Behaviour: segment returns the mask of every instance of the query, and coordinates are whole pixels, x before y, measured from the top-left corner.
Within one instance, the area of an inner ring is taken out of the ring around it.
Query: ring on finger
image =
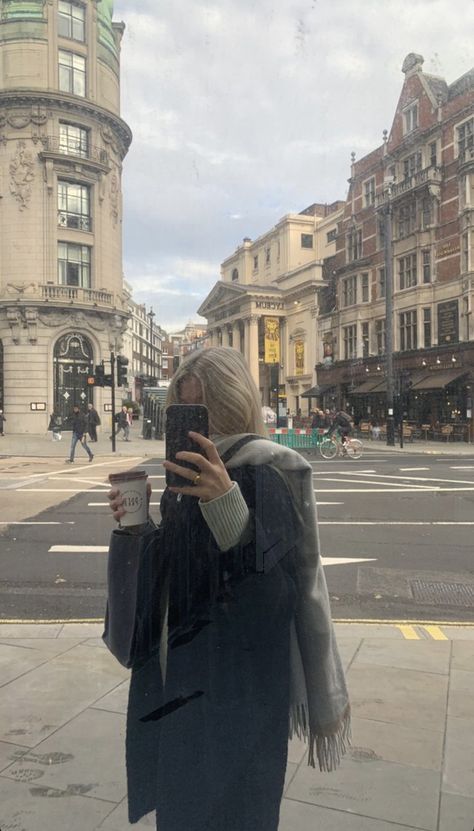
[[[195,476],[192,482],[193,485],[197,485],[199,482],[201,478],[201,474],[199,471]]]

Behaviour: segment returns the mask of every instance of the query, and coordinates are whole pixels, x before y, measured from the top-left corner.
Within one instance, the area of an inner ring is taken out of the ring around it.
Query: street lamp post
[[[393,361],[393,268],[392,245],[392,203],[391,199],[392,179],[387,179],[384,184],[386,191],[386,199],[383,212],[384,220],[384,243],[385,265],[385,302],[386,322],[385,326],[386,336],[386,370],[387,392],[386,405],[387,409],[386,426],[386,441],[388,446],[395,446],[394,413],[394,384]]]
[[[155,314],[152,307],[150,307],[150,310],[147,315],[149,319],[150,335],[150,365],[153,371],[149,374],[154,377],[153,367],[155,363],[154,359],[153,338],[153,321]]]

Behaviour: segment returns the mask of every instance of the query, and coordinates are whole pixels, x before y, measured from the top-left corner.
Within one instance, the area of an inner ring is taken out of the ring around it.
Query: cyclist
[[[342,451],[344,455],[346,451],[344,446],[348,437],[352,432],[353,424],[351,416],[342,410],[335,413],[335,415],[331,425],[326,433],[326,437],[331,437],[333,433],[337,430],[340,436],[343,447]]]

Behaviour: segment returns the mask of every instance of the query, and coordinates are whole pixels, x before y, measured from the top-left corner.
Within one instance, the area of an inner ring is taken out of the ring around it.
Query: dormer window
[[[404,110],[403,117],[404,135],[408,134],[414,131],[418,126],[418,102],[411,104],[408,108]]]

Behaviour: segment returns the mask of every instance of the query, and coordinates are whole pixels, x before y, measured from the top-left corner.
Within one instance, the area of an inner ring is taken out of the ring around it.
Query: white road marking
[[[400,472],[407,471],[405,472],[414,471],[428,471],[431,469],[428,467],[411,467],[409,468],[399,468]]]
[[[437,482],[459,484],[465,484],[474,485],[474,480],[458,480],[444,479],[437,477],[410,477],[386,474],[375,474],[386,479],[400,479],[404,482],[414,482],[418,481],[423,482]],[[356,471],[353,475],[365,476],[365,473]]]
[[[16,488],[15,490],[22,493],[26,492],[47,493],[74,493],[78,494],[85,493],[92,493],[96,494],[102,492],[97,490],[97,488],[93,489],[88,489],[66,488],[62,489],[44,488]]]
[[[362,484],[366,482],[369,484],[375,484],[381,486],[387,486],[392,485],[396,488],[403,488],[409,482],[400,483],[388,482],[368,480],[357,480],[343,479],[344,483],[358,484]],[[410,488],[415,492],[419,489],[426,490],[426,489],[433,490],[438,490],[437,486],[426,486],[414,484],[410,484]],[[320,481],[333,482],[341,482],[341,479],[336,479],[326,476]],[[394,478],[404,478],[402,477],[391,477]]]
[[[335,474],[340,473],[347,474],[351,473],[346,468],[333,470],[332,467],[330,471],[319,471],[311,473],[314,476],[325,476],[329,473],[333,473]],[[362,474],[360,473],[373,474],[382,476],[385,474],[376,474],[375,470],[368,469],[363,471],[357,471],[357,475]]]
[[[18,525],[35,526],[39,525],[40,526],[44,525],[48,526],[53,525],[64,525],[68,524],[73,525],[76,523],[73,521],[68,521],[64,522],[56,521],[0,521],[0,525]]]
[[[467,466],[451,466],[450,469],[457,470],[474,470],[474,465],[471,465]]]
[[[48,477],[60,474],[66,474],[71,472],[71,469],[68,465],[68,468],[63,468],[54,471],[35,474],[30,474],[30,478],[44,477]],[[117,460],[113,459],[105,462],[99,462],[97,461],[93,462],[95,470],[98,466],[124,465],[125,463],[123,458]],[[92,463],[87,463],[85,466],[74,467],[74,471],[91,470],[89,466]],[[126,462],[140,461],[143,459],[143,455],[139,457],[128,457]]]
[[[320,506],[339,506],[344,504],[344,502],[319,502],[318,500],[317,505]],[[109,503],[101,502],[92,502],[88,503],[88,507],[109,507]],[[159,506],[160,502],[150,502],[150,506]]]
[[[321,557],[321,559],[323,566],[341,565],[352,564],[367,562],[373,562],[377,561],[377,558],[344,558],[330,557]]]
[[[394,493],[401,493],[403,492],[420,494],[424,492],[429,493],[435,493],[444,492],[451,493],[465,491],[474,491],[474,487],[445,488],[441,487],[436,487],[430,488],[421,486],[416,490],[412,487],[403,488],[405,487],[399,485],[399,488],[369,488],[353,489],[345,488],[333,489],[335,488],[327,489],[320,488],[314,493],[352,493],[356,494],[373,493],[379,494]]]
[[[319,525],[337,525],[360,526],[474,526],[474,521],[325,521],[319,520]]]

